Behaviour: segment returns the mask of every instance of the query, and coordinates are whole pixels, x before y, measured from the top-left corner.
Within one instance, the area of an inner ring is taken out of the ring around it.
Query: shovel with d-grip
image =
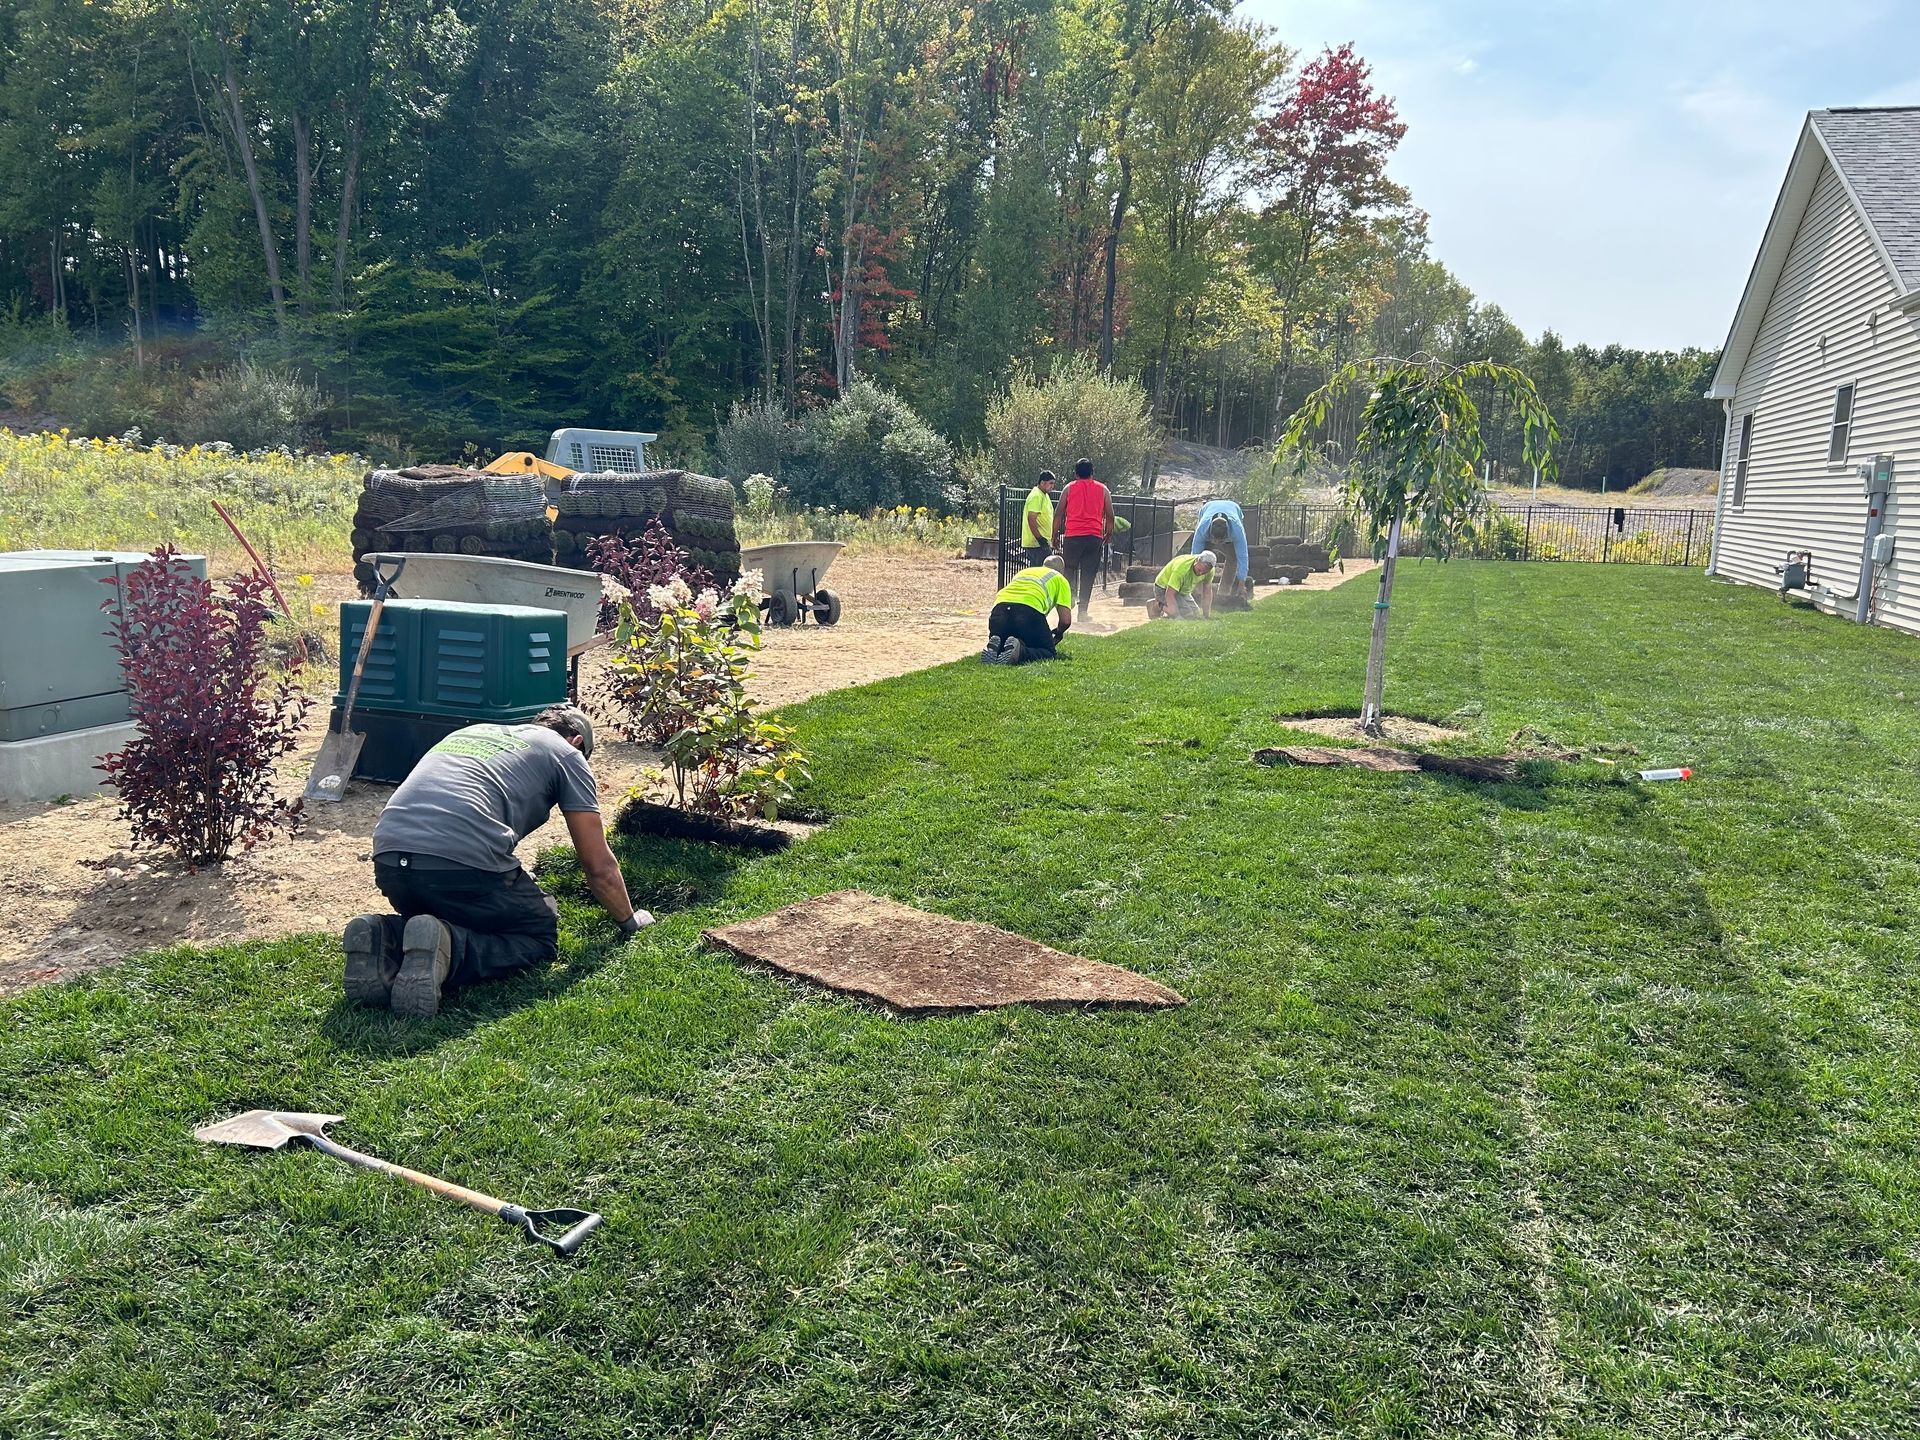
[[[338,730],[327,733],[310,772],[303,796],[304,800],[337,803],[342,800],[367,737],[351,730],[355,703],[385,605],[405,565],[405,557],[396,557],[375,564],[377,585],[349,682]]]
[[[347,1148],[324,1134],[326,1126],[344,1118],[334,1115],[256,1109],[193,1131],[201,1142],[275,1150],[302,1139],[332,1157],[389,1174],[498,1217],[564,1256],[571,1256],[603,1220],[599,1214],[572,1208],[529,1210],[436,1177]],[[565,1227],[557,1236],[545,1231]]]

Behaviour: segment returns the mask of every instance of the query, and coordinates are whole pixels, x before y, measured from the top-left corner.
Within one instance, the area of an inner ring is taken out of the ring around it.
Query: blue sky
[[[1304,57],[1349,39],[1374,66],[1377,82],[1397,99],[1409,130],[1391,171],[1430,215],[1434,251],[1482,300],[1500,304],[1530,335],[1550,327],[1569,340],[1668,348],[1722,343],[1807,109],[1847,105],[1920,104],[1920,4],[1913,0],[1662,0],[1533,0],[1247,0],[1242,13],[1269,25]]]

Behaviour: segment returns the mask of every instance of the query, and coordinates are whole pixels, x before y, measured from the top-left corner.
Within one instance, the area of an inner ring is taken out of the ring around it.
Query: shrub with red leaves
[[[220,861],[297,822],[302,802],[274,796],[274,760],[294,749],[309,702],[288,680],[269,682],[267,668],[268,583],[256,573],[227,582],[224,596],[195,574],[172,546],[164,546],[128,573],[124,589],[101,607],[116,616],[111,633],[119,653],[138,735],[124,750],[105,756],[100,765],[120,795],[120,816],[130,824],[135,845],[168,849],[192,867]]]
[[[658,619],[658,611],[647,597],[647,590],[679,576],[696,592],[717,585],[710,571],[690,563],[687,554],[664,526],[655,519],[637,536],[606,535],[588,540],[586,550],[590,567],[628,589],[636,618],[646,623]],[[611,631],[617,617],[618,603],[603,597],[597,630]]]

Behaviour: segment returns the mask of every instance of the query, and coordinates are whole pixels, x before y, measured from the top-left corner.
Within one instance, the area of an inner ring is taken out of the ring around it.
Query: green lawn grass
[[[1284,736],[1272,715],[1356,704],[1372,587],[1276,598],[1249,615],[1077,642],[1071,662],[1009,671],[964,664],[814,701],[797,712],[832,826],[785,856],[737,861],[697,846],[622,842],[637,901],[671,913],[641,940],[617,949],[564,853],[547,862],[565,897],[562,965],[464,997],[425,1027],[347,1010],[330,937],[160,955],[0,1006],[0,1435],[57,1436],[1864,1436],[1920,1434],[1920,1089],[1915,921],[1920,899],[1920,654],[1914,639],[1848,625],[1690,575],[1636,567],[1413,565],[1396,602],[1389,706],[1466,725],[1481,746],[1530,724],[1571,746],[1633,745],[1649,764],[1693,764],[1690,785],[1629,786],[1591,763],[1494,789],[1434,777],[1253,768],[1247,752]],[[1159,1015],[995,1014],[909,1023],[742,968],[698,944],[701,927],[846,885],[1007,928],[1171,982],[1192,1003]],[[190,1125],[252,1104],[344,1112],[344,1140],[525,1202],[590,1204],[609,1219],[575,1263],[558,1263],[487,1219],[303,1150],[265,1156],[196,1146]]]

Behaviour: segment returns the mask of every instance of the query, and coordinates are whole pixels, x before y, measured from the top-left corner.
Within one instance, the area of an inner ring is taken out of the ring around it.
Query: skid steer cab
[[[649,469],[646,448],[659,439],[656,433],[574,428],[560,428],[551,433],[544,457],[546,461],[579,472],[613,472],[629,474],[643,472]]]

